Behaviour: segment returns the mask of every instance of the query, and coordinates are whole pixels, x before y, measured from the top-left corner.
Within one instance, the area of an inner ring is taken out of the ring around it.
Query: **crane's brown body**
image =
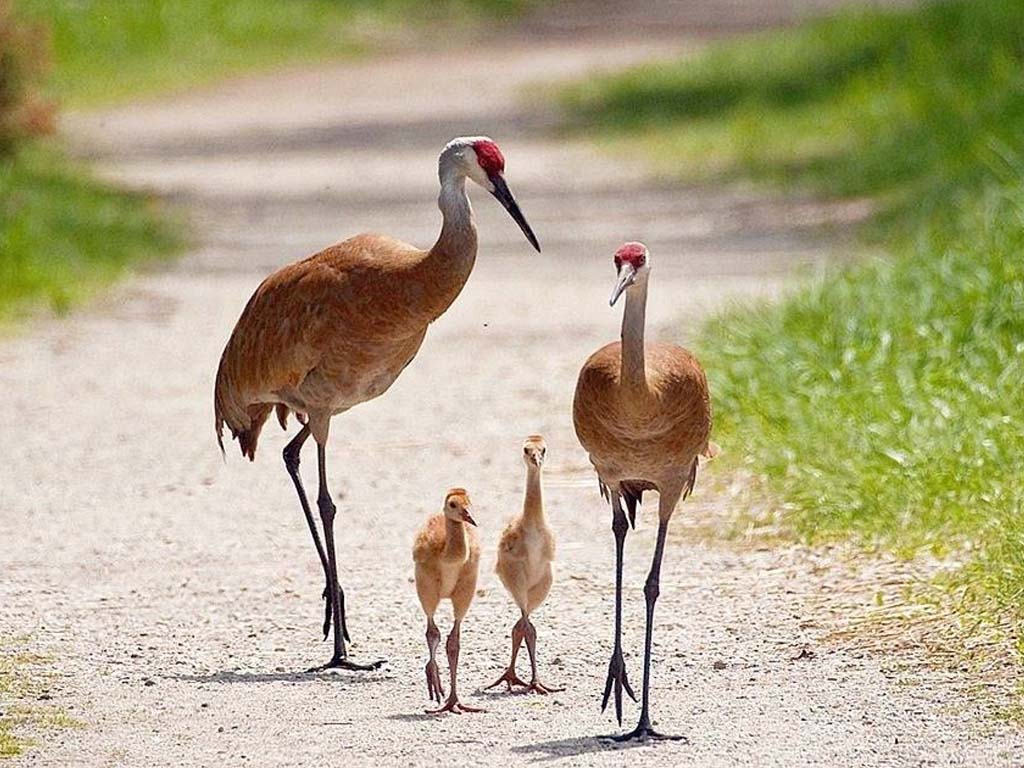
[[[644,590],[647,608],[641,719],[635,729],[616,740],[671,738],[653,731],[649,711],[649,701],[654,609],[659,593],[660,572],[669,522],[680,499],[692,492],[696,479],[699,455],[712,456],[715,450],[709,440],[712,418],[706,374],[691,353],[675,344],[644,342],[646,301],[650,269],[648,248],[639,243],[627,243],[616,252],[615,264],[619,275],[609,303],[613,304],[625,291],[626,295],[620,342],[608,344],[593,353],[579,372],[573,410],[575,431],[597,472],[602,493],[611,503],[616,549],[616,572],[614,645],[603,695],[602,710],[613,691],[617,720],[622,723],[622,690],[635,699],[628,681],[621,644],[623,561],[625,537],[645,490],[658,491],[659,523],[654,556]],[[629,512],[628,518],[622,507],[623,499]]]
[[[240,443],[243,454],[253,459],[261,428],[275,405],[282,422],[289,409],[305,416],[317,442],[326,441],[330,417],[384,393],[414,357],[423,342],[429,324],[442,315],[462,290],[476,260],[475,230],[456,254],[443,238],[432,250],[424,251],[382,235],[359,235],[279,270],[264,280],[247,304],[222,354],[215,385],[215,417],[219,437],[225,424]]]
[[[623,483],[629,492],[680,485],[683,498],[693,489],[698,456],[708,454],[711,425],[710,398],[705,373],[693,355],[683,348],[667,342],[645,345],[645,376],[639,386],[622,379],[622,342],[613,342],[592,353],[579,374],[573,412],[575,430],[602,482],[609,488]]]

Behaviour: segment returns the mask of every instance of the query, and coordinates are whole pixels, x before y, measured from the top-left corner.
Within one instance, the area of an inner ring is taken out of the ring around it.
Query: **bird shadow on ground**
[[[295,671],[275,672],[249,672],[221,671],[205,675],[191,674],[166,675],[168,679],[184,682],[233,684],[251,684],[281,682],[298,683],[326,682],[340,684],[353,684],[378,683],[392,678],[387,675],[357,676],[334,673]]]
[[[387,715],[385,719],[403,722],[414,722],[433,721],[438,719],[439,715],[421,711],[417,713],[399,713]]]
[[[510,747],[512,752],[523,755],[537,755],[529,762],[550,762],[558,759],[598,752],[610,752],[627,750],[644,745],[640,742],[618,743],[601,736],[586,736],[547,741]]]

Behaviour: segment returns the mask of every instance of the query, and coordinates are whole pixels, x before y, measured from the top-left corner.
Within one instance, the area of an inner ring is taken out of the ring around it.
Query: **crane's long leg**
[[[606,707],[613,689],[617,721],[621,726],[622,718],[622,690],[625,689],[629,696],[636,702],[635,695],[628,681],[621,645],[622,606],[623,557],[625,536],[628,530],[628,521],[622,509],[618,488],[612,488],[611,493],[613,512],[612,530],[615,537],[616,551],[615,630],[613,652],[609,665],[609,669],[602,700],[602,713]]]
[[[669,520],[669,516],[663,516],[659,524],[656,547],[651,568],[645,584],[646,618],[645,649],[641,715],[637,726],[633,731],[613,738],[617,741],[642,740],[680,740],[686,737],[661,734],[652,728],[649,713],[649,699],[654,608],[660,591],[660,572]]]
[[[332,613],[332,601],[328,598],[330,581],[329,577],[327,556],[315,523],[299,471],[301,449],[311,433],[308,425],[304,425],[297,434],[286,446],[283,451],[283,457],[286,468],[293,482],[322,565],[325,579],[325,587],[322,595],[325,605],[325,615],[322,629],[325,641],[330,632]],[[345,620],[345,603],[344,594],[339,584],[343,636],[346,641],[351,641]]]
[[[483,712],[484,710],[462,704],[458,699],[457,690],[457,670],[460,651],[460,631],[461,619],[456,618],[446,643],[446,649],[449,666],[450,678],[450,693],[444,705],[436,710],[428,710],[428,714],[440,714],[446,712],[450,712],[455,714]]]
[[[318,504],[324,531],[328,568],[328,590],[331,600],[334,619],[334,652],[330,661],[319,669],[334,668],[363,671],[376,669],[384,662],[380,661],[365,665],[357,664],[348,660],[345,645],[341,607],[340,590],[338,585],[337,568],[333,526],[336,513],[336,509],[329,491],[326,475],[326,453],[324,444],[318,443],[318,461],[319,481]]]

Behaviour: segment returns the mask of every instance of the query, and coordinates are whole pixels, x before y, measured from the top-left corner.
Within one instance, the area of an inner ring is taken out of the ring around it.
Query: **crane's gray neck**
[[[621,331],[621,347],[622,351],[620,380],[629,386],[645,389],[647,384],[645,366],[645,329],[648,283],[648,272],[645,270],[638,274],[635,283],[627,289]]]
[[[407,281],[418,293],[408,296],[408,306],[415,308],[417,322],[432,322],[445,312],[464,287],[474,266],[477,250],[477,232],[474,224],[471,205],[465,189],[466,177],[459,169],[453,158],[442,155],[439,170],[441,185],[438,202],[443,218],[441,231],[435,244],[415,267],[415,279]],[[429,289],[422,291],[424,285]]]
[[[441,156],[439,163],[439,177],[441,186],[437,204],[443,216],[443,226],[434,249],[441,248],[448,256],[475,258],[477,238],[472,208],[466,189],[466,177],[451,154],[446,153]]]

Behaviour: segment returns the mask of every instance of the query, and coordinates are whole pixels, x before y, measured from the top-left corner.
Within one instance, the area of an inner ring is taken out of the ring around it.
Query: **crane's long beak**
[[[538,241],[508,187],[503,177],[496,173],[489,177],[494,188],[492,192],[493,196],[502,204],[519,226],[528,240],[537,252],[541,251]]]
[[[464,509],[461,512],[461,516],[463,521],[477,527],[477,524],[473,517],[470,514],[468,510]]]
[[[628,262],[623,262],[619,270],[618,277],[609,300],[609,305],[613,307],[621,294],[635,281],[636,271],[632,264]]]

